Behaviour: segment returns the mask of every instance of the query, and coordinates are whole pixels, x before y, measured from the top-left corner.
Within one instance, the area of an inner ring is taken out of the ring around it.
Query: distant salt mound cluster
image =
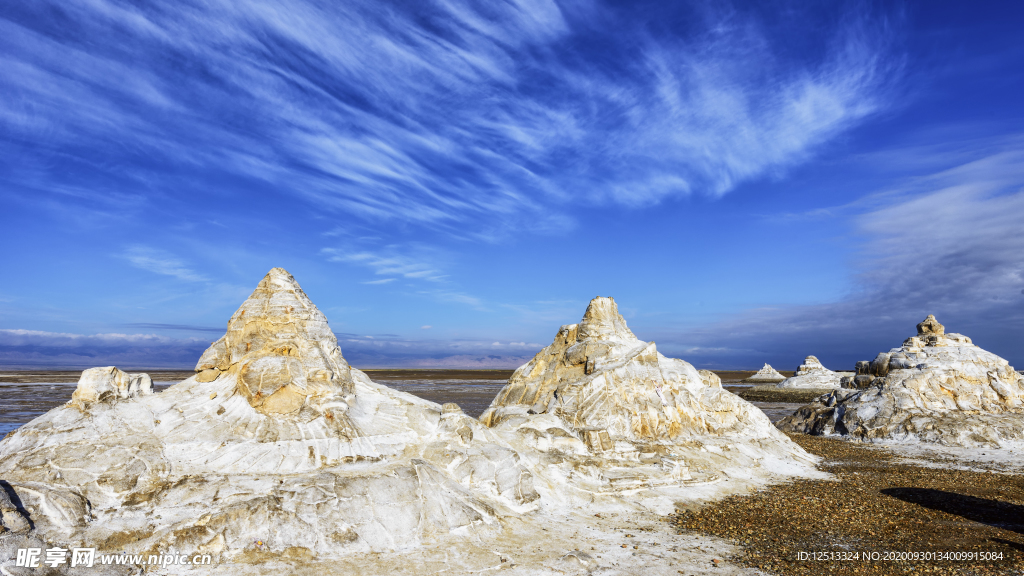
[[[777,371],[771,366],[769,364],[765,363],[763,367],[757,372],[744,380],[744,382],[755,383],[777,383],[786,380],[786,377]]]
[[[786,379],[777,385],[780,388],[815,389],[825,389],[840,388],[843,374],[825,368],[815,356],[811,355],[806,357],[803,363],[798,369],[793,377]]]
[[[34,420],[0,443],[0,477],[24,506],[3,508],[2,522],[9,531],[25,530],[29,519],[38,532],[69,546],[94,546],[106,552],[208,554],[231,561],[260,563],[264,549],[296,560],[408,549],[466,532],[479,536],[501,529],[501,518],[533,510],[539,495],[515,451],[455,405],[439,405],[371,382],[365,374],[348,366],[324,317],[285,270],[274,268],[230,319],[226,333],[201,356],[195,376],[154,395],[148,380],[109,367],[85,371],[73,401]]]
[[[612,298],[593,298],[580,324],[562,326],[552,343],[519,369],[481,417],[484,424],[501,433],[525,454],[536,454],[533,469],[535,475],[566,486],[550,498],[564,498],[573,490],[590,496],[645,490],[633,498],[658,497],[658,488],[713,482],[725,476],[751,479],[754,484],[773,475],[800,474],[815,460],[774,427],[759,409],[722,388],[719,378],[709,371],[697,371],[690,363],[659,354],[654,343],[641,341],[628,329]]]
[[[873,361],[858,362],[856,376],[846,378],[843,385],[858,388],[854,391],[837,391],[799,410],[779,423],[782,430],[819,435],[838,435],[869,441],[918,441],[951,446],[1024,447],[1024,378],[1003,359],[974,345],[968,337],[959,334],[945,333],[945,328],[930,315],[917,328],[917,336],[909,338],[900,347],[878,354]]]

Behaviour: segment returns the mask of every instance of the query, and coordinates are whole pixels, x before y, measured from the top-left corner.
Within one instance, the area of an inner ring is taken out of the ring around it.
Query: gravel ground
[[[772,402],[797,402],[805,404],[812,402],[822,395],[830,393],[834,389],[824,389],[778,388],[773,385],[760,385],[737,392],[740,397],[749,401]]]
[[[883,449],[836,440],[800,435],[790,436],[808,451],[825,458],[821,468],[835,475],[835,481],[809,480],[774,486],[750,495],[736,496],[692,510],[681,510],[669,519],[680,534],[698,533],[722,537],[738,543],[744,552],[729,560],[774,574],[793,575],[843,574],[886,575],[895,574],[1024,575],[1024,475],[945,469],[901,463],[899,457]],[[966,560],[865,558],[865,552],[882,556],[889,552],[901,556],[908,552],[967,554]],[[817,553],[817,560],[800,555]],[[981,559],[982,553],[996,558]]]

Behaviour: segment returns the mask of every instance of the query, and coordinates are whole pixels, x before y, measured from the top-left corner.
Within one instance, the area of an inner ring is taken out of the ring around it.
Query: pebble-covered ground
[[[1024,475],[911,466],[884,449],[816,437],[795,435],[790,436],[808,451],[823,457],[822,469],[834,474],[836,481],[809,480],[771,487],[750,495],[736,496],[693,510],[683,510],[669,519],[681,534],[694,532],[727,538],[742,546],[743,552],[730,560],[774,574],[791,575],[846,574],[879,575],[903,574],[1024,575]],[[914,560],[907,553],[953,554],[951,558]],[[896,559],[883,559],[887,552]]]

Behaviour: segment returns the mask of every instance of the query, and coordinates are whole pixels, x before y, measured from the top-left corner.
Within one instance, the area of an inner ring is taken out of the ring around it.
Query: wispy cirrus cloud
[[[515,368],[526,362],[544,346],[539,343],[496,341],[481,338],[473,339],[419,339],[380,334],[371,336],[341,333],[336,333],[340,346],[345,357],[352,365],[366,367],[438,367],[461,368]]]
[[[181,260],[166,251],[144,246],[134,246],[127,249],[121,256],[134,266],[154,273],[172,277],[191,282],[204,282],[207,278],[192,270]]]
[[[857,264],[856,284],[845,299],[817,305],[768,308],[746,311],[717,324],[689,329],[684,333],[664,329],[651,331],[669,351],[708,365],[727,367],[755,367],[761,361],[795,366],[803,355],[814,354],[837,369],[852,369],[853,363],[900,344],[928,314],[933,314],[951,331],[972,337],[975,343],[1019,365],[1024,364],[1018,333],[1024,321],[1024,235],[1019,233],[1024,212],[1024,137],[997,138],[979,148],[985,153],[964,151],[953,166],[905,181],[901,186],[880,192],[864,202],[860,212],[851,216],[849,206],[839,211],[843,219],[854,223],[861,242]]]
[[[404,250],[400,247],[390,246],[377,250],[354,248],[326,248],[321,250],[321,255],[325,256],[328,261],[359,265],[371,269],[374,274],[392,277],[367,282],[367,284],[384,284],[399,278],[422,280],[436,282],[443,280],[447,277],[430,262],[425,259],[425,254],[411,255],[407,252],[422,252],[421,250],[409,249]]]
[[[461,304],[481,310],[485,309],[484,300],[460,290],[449,280],[449,276],[442,271],[442,262],[446,257],[437,250],[417,244],[378,246],[366,246],[365,242],[344,248],[324,248],[320,252],[328,261],[364,267],[370,269],[374,274],[387,277],[361,283],[369,285],[385,285],[400,279],[406,280],[408,284],[419,287],[414,294],[440,302]],[[426,284],[419,284],[420,280]]]
[[[191,332],[201,332],[224,333],[225,329],[221,327],[212,327],[189,325],[160,323],[131,323],[124,326],[141,329],[162,330],[167,330]]]
[[[441,302],[450,302],[464,304],[479,309],[484,309],[484,304],[481,298],[463,292],[452,290],[429,290],[418,292]]]
[[[179,10],[158,4],[132,5],[109,0],[53,2],[41,1],[10,7],[0,19],[0,85],[6,95],[0,122],[13,137],[2,140],[6,158],[18,158],[7,174],[22,187],[59,186],[89,197],[91,188],[55,181],[45,165],[54,153],[83,168],[103,189],[162,190],[162,174],[189,172],[224,173],[264,182],[321,207],[374,220],[398,220],[480,237],[571,226],[568,206],[580,203],[645,206],[682,194],[722,195],[744,181],[782,170],[811,156],[819,146],[885,107],[901,65],[887,41],[893,30],[884,17],[853,14],[815,36],[819,23],[806,21],[807,37],[818,38],[814,58],[791,58],[781,46],[787,36],[753,13],[729,7],[715,11],[668,4],[651,8],[693,23],[683,35],[656,28],[646,11],[623,10],[584,0],[568,9],[553,0],[521,0],[499,3],[452,1],[391,5],[368,1],[323,4],[304,0],[239,4],[218,0]]]

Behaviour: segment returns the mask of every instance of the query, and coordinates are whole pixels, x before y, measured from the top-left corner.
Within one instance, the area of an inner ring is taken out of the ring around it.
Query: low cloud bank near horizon
[[[124,368],[172,369],[191,370],[210,343],[210,338],[173,338],[150,334],[98,334],[86,335],[14,329],[0,329],[0,369],[83,369],[91,367],[113,365]],[[372,337],[336,333],[342,352],[349,364],[359,368],[440,368],[495,369],[515,368],[528,361],[543,345],[524,342],[504,342],[469,340],[406,340],[390,335]]]
[[[172,338],[150,334],[127,334],[115,333],[86,335],[15,329],[0,329],[0,369],[82,369],[91,367],[114,365],[123,368],[178,369],[191,369],[211,342],[208,338]]]

